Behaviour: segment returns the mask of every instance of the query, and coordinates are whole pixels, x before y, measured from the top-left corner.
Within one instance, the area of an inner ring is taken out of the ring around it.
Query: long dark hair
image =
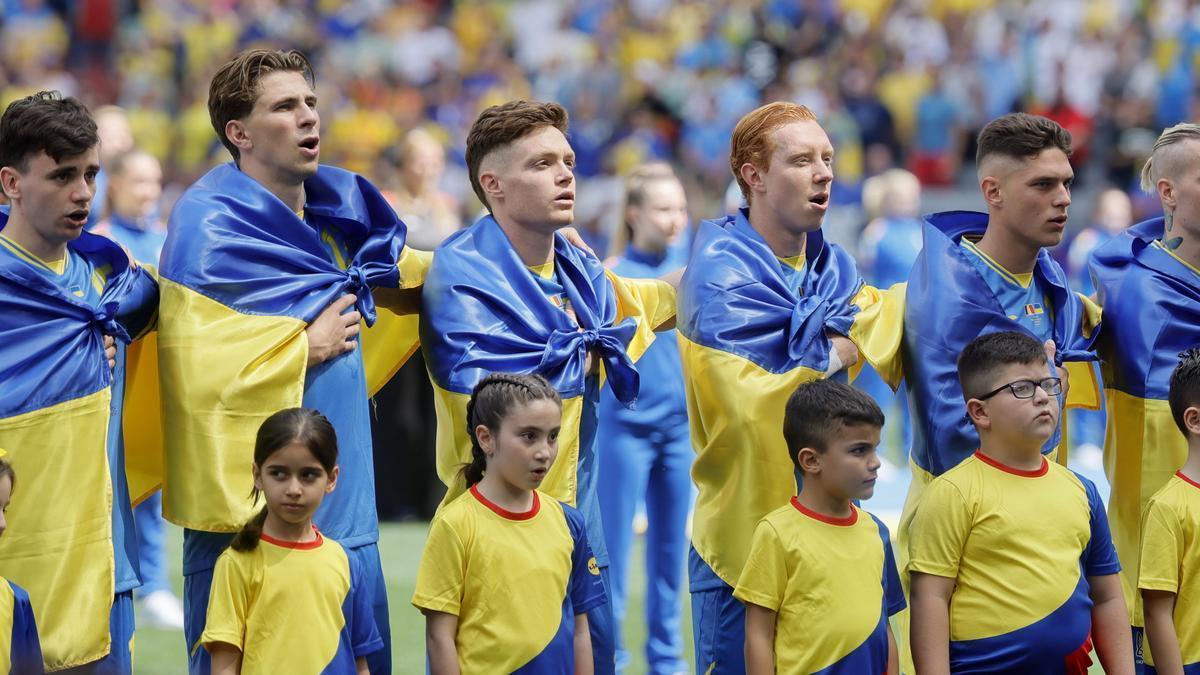
[[[332,472],[336,465],[338,452],[336,434],[332,425],[324,415],[315,410],[304,408],[289,408],[274,413],[263,422],[258,431],[255,445],[254,466],[261,468],[275,452],[293,443],[300,443],[306,447],[327,472]],[[250,519],[235,536],[230,545],[235,551],[251,551],[257,547],[268,512],[265,504],[256,516]],[[260,491],[255,487],[251,495],[256,502]]]
[[[474,429],[482,424],[494,433],[498,432],[503,420],[517,403],[524,404],[536,400],[546,399],[553,400],[561,409],[561,398],[552,385],[541,375],[526,375],[503,373],[493,373],[486,376],[475,385],[467,407],[466,415],[468,432],[472,442],[471,461],[463,466],[460,472],[468,488],[482,480],[486,467],[486,456],[479,443]]]

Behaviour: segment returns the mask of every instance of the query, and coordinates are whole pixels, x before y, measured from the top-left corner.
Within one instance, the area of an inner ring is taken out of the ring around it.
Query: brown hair
[[[789,102],[774,102],[760,107],[745,115],[736,125],[731,138],[730,166],[734,177],[748,204],[750,200],[750,188],[741,176],[740,169],[747,162],[763,169],[769,164],[774,148],[769,134],[776,129],[789,123],[805,121],[817,121],[815,114],[805,106]]]
[[[335,430],[326,417],[316,410],[304,408],[288,408],[274,413],[263,422],[257,433],[254,455],[254,464],[261,469],[275,452],[293,443],[299,443],[305,446],[329,474],[336,467],[338,450]],[[235,536],[230,545],[236,551],[251,551],[257,547],[268,512],[268,507],[264,506]],[[257,502],[259,491],[256,487],[252,492],[253,499]]]
[[[1023,113],[1011,113],[991,121],[980,131],[977,142],[976,165],[980,165],[987,156],[995,154],[1021,160],[1033,158],[1048,148],[1056,147],[1061,150],[1069,157],[1072,153],[1072,141],[1071,134],[1054,121],[1044,117]]]
[[[100,143],[96,124],[85,106],[74,97],[64,97],[57,91],[41,91],[36,94],[19,99],[11,103],[0,118],[0,167],[9,166],[23,172],[28,170],[28,159],[42,151],[56,162],[83,154]]]
[[[479,443],[475,430],[480,424],[497,433],[503,421],[515,404],[544,399],[552,400],[561,408],[561,396],[542,375],[527,375],[503,373],[491,373],[477,383],[468,402],[466,412],[468,432],[471,442],[471,462],[463,466],[460,471],[468,488],[482,480],[486,467],[486,457]]]
[[[552,126],[566,135],[568,131],[568,113],[562,106],[556,103],[545,103],[516,100],[485,109],[474,122],[468,134],[466,144],[466,159],[470,182],[475,193],[486,208],[491,209],[479,180],[479,170],[483,159],[490,154],[543,127]]]
[[[264,75],[277,71],[300,72],[311,86],[315,86],[315,76],[311,63],[303,53],[297,50],[283,51],[257,48],[244,51],[220,68],[211,81],[208,102],[210,121],[220,140],[236,161],[240,159],[239,151],[226,135],[225,128],[229,121],[242,119],[249,115],[260,93],[259,83]]]

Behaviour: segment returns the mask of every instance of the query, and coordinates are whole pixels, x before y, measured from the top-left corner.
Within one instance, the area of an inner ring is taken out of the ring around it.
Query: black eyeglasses
[[[1039,381],[1035,381],[1026,379],[1020,380],[1003,385],[986,394],[974,398],[981,400],[987,400],[1006,389],[1010,390],[1016,399],[1029,399],[1033,398],[1038,387],[1042,388],[1047,394],[1056,396],[1062,394],[1062,386],[1061,379],[1057,377],[1049,377]]]

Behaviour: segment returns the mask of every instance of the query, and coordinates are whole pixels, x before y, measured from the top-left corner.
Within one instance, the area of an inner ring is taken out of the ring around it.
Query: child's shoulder
[[[1182,511],[1190,506],[1200,509],[1200,482],[1196,482],[1177,472],[1161,487],[1157,490],[1149,500],[1148,509],[1155,507],[1178,511]]]

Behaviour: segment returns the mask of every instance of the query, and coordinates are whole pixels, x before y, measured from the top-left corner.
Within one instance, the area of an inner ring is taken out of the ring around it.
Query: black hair
[[[1179,354],[1179,362],[1171,374],[1169,386],[1168,401],[1172,415],[1177,426],[1185,436],[1189,435],[1184,420],[1184,412],[1188,407],[1200,406],[1200,347],[1192,347]]]
[[[861,390],[844,383],[822,379],[801,384],[790,396],[785,406],[783,425],[783,433],[789,455],[795,467],[800,468],[798,456],[801,449],[807,447],[824,453],[845,427],[853,425],[866,425],[882,427],[885,420],[884,414],[873,398]]]
[[[471,440],[471,461],[463,466],[460,472],[469,488],[483,479],[486,468],[486,456],[475,433],[476,426],[483,425],[495,433],[499,431],[502,422],[515,405],[543,399],[553,400],[561,409],[561,397],[542,375],[527,375],[503,373],[491,373],[479,381],[474,388],[466,409],[467,430]]]
[[[992,387],[991,379],[999,369],[1009,365],[1017,365],[1045,363],[1047,359],[1045,348],[1037,339],[1025,333],[1013,331],[1002,331],[981,336],[971,341],[960,354],[957,363],[960,384],[965,401],[980,396]]]
[[[327,472],[332,472],[337,463],[338,448],[335,430],[326,417],[318,411],[305,408],[290,408],[278,411],[267,418],[259,428],[256,439],[254,455],[254,465],[261,469],[275,452],[293,443],[300,443],[306,447]],[[265,505],[235,536],[229,547],[237,551],[251,551],[257,547],[269,509]],[[253,499],[257,502],[259,491],[256,487],[252,492]]]
[[[80,155],[98,145],[100,141],[97,126],[86,107],[74,97],[64,97],[57,91],[41,91],[36,94],[19,99],[9,104],[0,120],[0,167],[7,166],[25,172],[31,157],[42,151],[56,162]]]
[[[1002,116],[988,123],[980,132],[977,139],[976,165],[980,165],[987,156],[995,154],[1021,160],[1033,158],[1046,149],[1054,147],[1060,149],[1069,157],[1072,153],[1072,135],[1056,122],[1045,117],[1018,112]]]

